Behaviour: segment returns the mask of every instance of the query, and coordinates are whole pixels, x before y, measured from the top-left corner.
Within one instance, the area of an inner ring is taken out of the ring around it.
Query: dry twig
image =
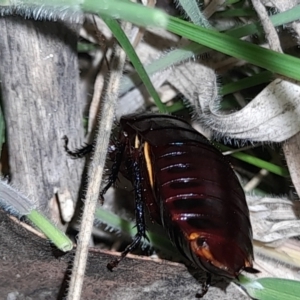
[[[102,108],[103,113],[98,124],[98,131],[96,135],[94,154],[89,166],[88,175],[88,183],[85,204],[79,236],[77,244],[77,249],[74,262],[70,286],[67,299],[74,300],[80,299],[88,254],[88,248],[94,220],[94,215],[99,194],[104,168],[111,130],[112,128],[116,104],[118,97],[119,86],[125,63],[126,55],[116,42],[111,60],[111,70],[107,86],[107,89]],[[128,31],[131,26],[128,22],[124,31]]]

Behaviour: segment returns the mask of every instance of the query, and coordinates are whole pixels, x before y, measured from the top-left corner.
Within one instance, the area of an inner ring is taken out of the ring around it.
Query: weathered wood
[[[0,70],[2,97],[5,118],[11,182],[24,193],[32,197],[43,211],[47,211],[49,207],[49,201],[55,194],[64,200],[72,198],[73,202],[77,201],[83,165],[83,160],[72,160],[65,155],[62,138],[65,134],[69,136],[72,146],[79,145],[83,138],[82,114],[84,102],[80,99],[78,90],[79,76],[76,47],[77,43],[77,35],[73,28],[66,23],[26,20],[20,17],[0,17]]]
[[[0,212],[0,299],[7,299],[46,299],[62,299],[66,288],[65,282],[68,278],[67,273],[70,268],[74,253],[73,251],[58,258],[54,257],[55,250],[47,241],[37,237],[9,219],[1,209]],[[195,299],[195,293],[201,290],[201,284],[189,273],[184,265],[149,259],[125,258],[113,272],[107,271],[106,263],[115,258],[112,254],[105,253],[91,248],[89,256],[82,294],[82,299],[100,299],[104,300],[127,299],[133,300],[144,299]],[[213,278],[213,285],[203,299],[243,300],[250,299],[241,294],[233,285],[229,285],[221,279]],[[10,295],[20,295],[15,298],[6,298]]]

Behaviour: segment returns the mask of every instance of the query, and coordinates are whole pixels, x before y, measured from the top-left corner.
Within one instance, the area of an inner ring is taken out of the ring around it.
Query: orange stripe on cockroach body
[[[148,142],[145,142],[144,145],[144,156],[145,158],[147,171],[150,183],[151,188],[153,189],[154,184],[153,173],[152,164],[150,154],[150,147]]]

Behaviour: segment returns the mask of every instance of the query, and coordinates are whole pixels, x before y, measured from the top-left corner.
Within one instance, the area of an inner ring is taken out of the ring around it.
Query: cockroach
[[[112,147],[111,156],[113,160],[112,171],[108,179],[108,183],[100,193],[102,197],[115,181],[120,170],[132,182],[134,189],[137,233],[132,242],[122,253],[120,258],[109,263],[107,267],[111,270],[130,252],[138,246],[142,238],[146,238],[146,230],[144,216],[144,206],[148,208],[151,219],[160,224],[167,230],[171,241],[183,256],[189,260],[193,265],[204,270],[207,276],[202,288],[202,292],[196,295],[203,298],[209,288],[212,274],[234,279],[243,271],[254,273],[259,272],[253,266],[252,230],[249,217],[249,213],[243,190],[229,162],[213,144],[197,131],[187,122],[174,116],[161,114],[135,114],[124,116],[120,120],[118,142]],[[73,152],[68,149],[66,139],[65,150],[74,157],[81,157],[93,148],[89,144],[82,149]],[[125,163],[125,168],[120,166]]]

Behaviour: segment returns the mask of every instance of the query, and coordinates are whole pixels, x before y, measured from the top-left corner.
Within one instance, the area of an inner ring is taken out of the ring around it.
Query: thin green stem
[[[64,252],[70,251],[73,247],[73,244],[71,240],[61,231],[52,224],[47,218],[37,211],[36,210],[32,210],[26,217],[40,230],[46,235],[57,248]]]

